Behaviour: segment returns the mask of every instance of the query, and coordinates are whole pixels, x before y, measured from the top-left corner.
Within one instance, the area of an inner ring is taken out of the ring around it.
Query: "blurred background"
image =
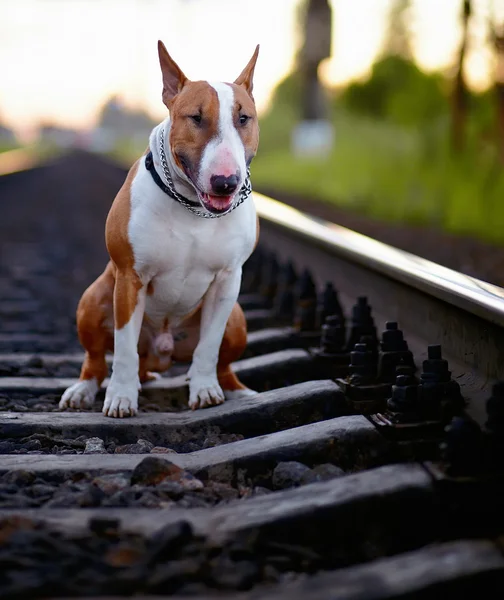
[[[156,40],[161,39],[189,78],[233,81],[247,62],[257,43],[261,43],[254,93],[260,114],[261,134],[260,149],[251,169],[254,188],[301,206],[325,206],[324,215],[338,221],[344,212],[380,222],[421,226],[502,246],[504,221],[504,0],[0,0],[0,153],[22,147],[49,154],[71,147],[85,148],[130,164],[144,151],[149,130],[167,114],[161,100],[161,83]]]

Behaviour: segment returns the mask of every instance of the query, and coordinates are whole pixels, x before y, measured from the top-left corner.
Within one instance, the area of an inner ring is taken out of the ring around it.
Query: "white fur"
[[[219,118],[218,135],[208,143],[201,157],[198,181],[199,189],[211,194],[211,187],[210,178],[214,175],[221,175],[228,176],[239,173],[238,191],[243,184],[246,173],[245,148],[233,122],[234,94],[233,88],[229,84],[218,82],[208,82],[218,95],[219,105]]]
[[[91,379],[79,381],[74,384],[65,390],[59,403],[59,409],[62,410],[70,407],[78,409],[90,409],[94,403],[96,394],[99,388],[96,378],[91,378]]]
[[[195,215],[168,197],[155,184],[142,159],[131,186],[131,208],[128,232],[135,259],[134,267],[143,284],[136,309],[129,323],[115,334],[115,350],[111,381],[108,387],[103,411],[106,416],[119,417],[137,414],[138,365],[137,344],[144,311],[154,328],[161,328],[166,317],[173,328],[203,300],[200,340],[194,352],[192,365],[189,371],[190,407],[195,408],[222,403],[225,398],[216,378],[218,353],[227,321],[238,296],[241,278],[241,267],[253,250],[256,237],[256,214],[252,199],[248,199],[233,212],[218,219],[204,219]],[[232,88],[224,84],[215,84],[219,99],[223,98],[225,110],[221,106],[219,131],[222,131],[226,146],[217,144],[214,149],[214,157],[230,149],[239,166],[242,177],[245,170],[245,151],[232,122],[232,117],[226,118],[225,112],[232,109]],[[169,150],[166,157],[178,192],[193,200],[197,199],[197,194],[185,175],[175,164]],[[166,139],[165,148],[169,149],[169,120],[152,130],[150,146],[157,171],[162,176],[158,150],[160,133],[164,126]],[[145,292],[150,281],[154,292],[147,296]],[[238,138],[241,150],[229,129],[230,125]],[[230,89],[231,95],[223,87]]]
[[[138,340],[144,314],[146,290],[145,286],[139,292],[136,307],[128,323],[123,328],[114,330],[114,354],[111,380],[107,387],[103,410],[104,415],[114,417],[121,417],[134,416],[138,410],[138,392],[140,385],[138,373],[139,367],[139,359],[137,349]]]
[[[202,312],[199,342],[194,352],[191,366],[188,372],[190,380],[190,389],[189,406],[193,409],[224,402],[224,394],[217,381],[216,369],[219,350],[227,321],[238,296],[241,282],[241,265],[232,269],[226,268],[218,271],[205,296]]]

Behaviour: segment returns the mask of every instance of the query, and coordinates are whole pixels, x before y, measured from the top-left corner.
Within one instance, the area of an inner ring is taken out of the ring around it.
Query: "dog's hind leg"
[[[217,369],[217,378],[227,400],[237,398],[255,396],[257,393],[244,385],[233,371],[230,364],[240,358],[247,344],[247,330],[245,317],[243,311],[238,303],[236,303],[228,320],[222,342],[220,348]]]
[[[77,322],[79,338],[86,352],[80,375],[79,381],[68,388],[63,394],[59,404],[59,409],[72,408],[91,408],[101,384],[108,374],[108,368],[105,357],[107,350],[113,350],[113,339],[110,325],[112,318],[112,298],[114,283],[110,262],[103,274],[85,291],[79,303],[77,311]]]

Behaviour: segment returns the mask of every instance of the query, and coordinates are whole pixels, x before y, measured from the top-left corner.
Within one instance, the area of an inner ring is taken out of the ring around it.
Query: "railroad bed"
[[[256,397],[193,412],[187,410],[186,365],[181,364],[142,389],[138,417],[113,420],[102,415],[103,391],[91,411],[58,411],[60,394],[78,376],[83,353],[76,339],[75,308],[82,291],[102,270],[106,260],[103,227],[110,204],[124,177],[125,169],[85,152],[72,152],[44,165],[0,177],[0,288],[0,598],[175,597],[250,599],[336,599],[437,598],[452,593],[500,598],[504,595],[503,515],[504,489],[503,331],[504,291],[394,249],[344,229],[314,219],[257,194],[255,200],[261,219],[261,244],[245,266],[240,299],[249,325],[248,350],[234,366],[243,382],[261,393]]]

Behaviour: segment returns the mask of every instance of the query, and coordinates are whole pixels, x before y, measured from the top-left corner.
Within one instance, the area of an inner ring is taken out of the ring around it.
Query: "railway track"
[[[309,217],[256,193],[255,200],[261,219],[261,243],[244,270],[241,300],[249,325],[248,351],[235,366],[243,382],[262,393],[257,397],[194,412],[187,411],[186,365],[177,365],[164,377],[143,387],[138,418],[119,420],[102,417],[100,395],[92,411],[58,411],[60,393],[78,376],[82,355],[76,338],[74,312],[80,294],[102,269],[106,258],[102,227],[111,202],[124,177],[124,169],[95,156],[75,151],[50,162],[0,177],[0,254],[0,597],[6,598],[150,597],[228,597],[232,599],[335,599],[438,598],[450,593],[500,598],[504,595],[503,514],[504,413],[503,360],[504,291],[333,225]]]

